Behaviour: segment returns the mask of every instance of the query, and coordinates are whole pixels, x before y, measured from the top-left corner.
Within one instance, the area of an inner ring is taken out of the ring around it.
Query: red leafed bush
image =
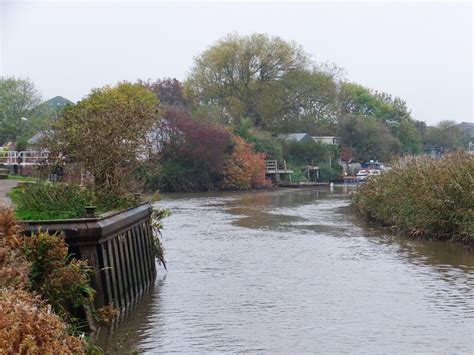
[[[169,109],[165,114],[156,135],[157,149],[157,159],[150,160],[150,166],[142,172],[149,188],[154,190],[159,189],[165,191],[196,191],[213,189],[220,184],[221,177],[226,155],[232,148],[231,134],[225,128],[214,123],[193,119],[187,111],[176,109]]]
[[[214,172],[221,170],[225,159],[225,153],[229,150],[231,143],[231,134],[224,128],[213,123],[192,119],[186,111],[176,110],[168,110],[163,118],[169,126],[170,132],[170,140],[168,145],[164,151],[165,155],[171,151],[179,153],[183,159],[190,159],[196,168],[209,170]]]

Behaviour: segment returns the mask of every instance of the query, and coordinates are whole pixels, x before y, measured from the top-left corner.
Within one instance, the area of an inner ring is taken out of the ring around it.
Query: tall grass
[[[74,185],[58,184],[48,184],[38,183],[15,189],[8,194],[16,206],[15,213],[22,220],[60,219],[75,218],[80,218],[84,216],[84,206],[93,204],[95,199],[93,193],[89,190]]]
[[[390,171],[368,181],[352,196],[352,206],[364,219],[394,228],[398,231],[414,237],[433,239],[457,241],[465,244],[474,244],[474,156],[463,152],[460,152],[446,156],[441,160],[434,160],[427,157],[412,157],[402,159],[396,163]]]
[[[42,183],[33,183],[20,188],[16,188],[9,193],[9,196],[16,206],[15,213],[20,220],[47,220],[77,218],[83,218],[85,215],[85,206],[90,205],[96,206],[99,214],[113,210],[131,207],[138,203],[133,195],[127,196],[117,196],[112,194],[106,195],[105,194],[99,195],[89,188],[85,188],[77,185],[73,185],[58,183],[54,184]]]

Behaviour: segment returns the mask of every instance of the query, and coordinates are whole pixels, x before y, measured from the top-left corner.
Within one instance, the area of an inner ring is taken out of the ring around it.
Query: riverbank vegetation
[[[392,169],[360,186],[352,198],[352,206],[365,220],[393,228],[397,231],[418,238],[448,240],[473,245],[474,241],[474,156],[463,152],[449,155],[440,160],[435,160],[425,157],[412,157],[402,159],[394,165]]]
[[[89,269],[84,261],[80,261],[70,257],[63,239],[60,235],[50,235],[46,232],[40,232],[30,237],[24,237],[12,211],[3,207],[0,211],[0,349],[7,354],[35,354],[55,352],[84,354],[87,350],[87,343],[80,335],[87,326],[83,310],[90,304],[94,294],[89,282]]]

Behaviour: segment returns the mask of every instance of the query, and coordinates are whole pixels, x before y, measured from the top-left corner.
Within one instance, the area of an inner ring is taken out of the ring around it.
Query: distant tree
[[[165,78],[154,81],[149,80],[145,82],[146,81],[138,81],[143,85],[155,94],[159,100],[162,105],[169,106],[173,106],[181,108],[187,107],[190,102],[185,96],[184,86],[180,81],[174,78]]]
[[[319,118],[324,117],[326,108],[333,100],[327,96],[336,90],[331,72],[316,68],[302,48],[294,42],[287,42],[278,37],[270,37],[264,34],[254,34],[249,36],[228,35],[197,57],[193,68],[188,78],[187,84],[193,92],[199,104],[214,105],[224,108],[229,121],[237,124],[244,117],[250,118],[255,126],[274,131],[291,129],[285,126],[285,121],[305,115]]]
[[[413,120],[405,118],[401,120],[399,124],[395,129],[396,135],[399,140],[401,144],[401,152],[405,154],[409,154],[414,155],[420,153],[422,146],[421,137],[416,128],[416,126]]]
[[[30,129],[29,124],[30,114],[31,110],[39,104],[41,100],[40,96],[32,81],[29,78],[23,79],[12,77],[0,77],[0,145],[9,140],[15,140],[28,134]]]
[[[121,196],[133,190],[133,181],[132,177],[134,172],[150,151],[151,147],[150,142],[151,137],[149,133],[159,120],[158,100],[154,94],[139,84],[133,84],[124,82],[112,87],[107,86],[99,89],[94,89],[85,99],[70,107],[66,107],[62,116],[55,122],[51,133],[46,139],[46,146],[51,152],[51,157],[58,158],[63,162],[75,164],[81,167],[93,177],[93,187],[96,192],[105,196]]]
[[[304,142],[292,141],[284,142],[283,146],[284,148],[284,155],[285,159],[292,163],[302,165],[318,165],[319,163],[326,162],[330,159],[334,160],[338,154],[337,146],[329,145],[316,142],[312,140]]]
[[[357,159],[364,161],[372,159],[385,160],[389,160],[394,156],[400,154],[401,145],[400,141],[392,135],[389,129],[381,122],[369,117],[349,115],[342,118],[339,124],[339,133],[345,145],[351,149]]]
[[[257,152],[264,153],[267,159],[271,159],[279,161],[283,161],[283,149],[281,141],[277,139],[268,132],[260,130],[254,128],[250,119],[245,118],[240,121],[239,125],[234,126],[234,134],[239,136],[246,140],[249,143],[254,144],[255,150]]]
[[[397,97],[393,97],[389,94],[381,92],[376,92],[357,84],[353,83],[343,82],[339,93],[339,107],[340,117],[346,120],[343,124],[347,124],[347,116],[357,116],[377,121],[377,124],[371,124],[372,129],[378,125],[382,124],[390,131],[391,135],[397,139],[401,145],[400,152],[406,154],[417,154],[421,149],[421,137],[417,130],[415,123],[407,106],[405,101]],[[392,139],[386,143],[393,144]],[[365,122],[362,124],[366,125],[369,123]],[[392,148],[386,147],[389,151]],[[359,120],[360,123],[364,122]]]
[[[425,122],[423,121],[415,120],[414,124],[420,138],[422,142],[424,142],[427,131],[427,126]]]
[[[57,96],[38,105],[32,109],[28,115],[28,126],[29,130],[27,136],[31,136],[39,132],[44,132],[49,130],[54,122],[56,120],[61,116],[63,112],[66,107],[74,105],[71,101],[59,96]]]
[[[280,80],[274,83],[270,89],[262,92],[261,101],[259,107],[260,112],[265,119],[265,125],[273,131],[282,133],[291,132],[306,132],[317,135],[326,134],[333,132],[337,121],[337,115],[335,109],[337,93],[337,84],[332,73],[322,71],[313,69],[306,69],[304,70],[294,70],[288,73]]]
[[[436,126],[432,127],[427,127],[426,132],[423,143],[428,146],[438,146],[444,148],[445,150],[452,151],[457,150],[461,148],[465,148],[469,142],[470,138],[469,134],[461,129],[457,126],[455,121],[440,121]]]

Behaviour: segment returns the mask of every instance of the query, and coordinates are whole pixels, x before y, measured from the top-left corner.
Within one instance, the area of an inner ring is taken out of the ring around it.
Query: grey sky
[[[472,3],[441,3],[362,3],[348,2],[326,3],[289,3],[254,2],[232,3],[104,1],[100,3],[87,1],[3,1],[1,12],[1,50],[0,69],[3,75],[28,76],[34,81],[45,98],[61,95],[75,101],[86,95],[92,88],[125,80],[170,77],[184,79],[192,64],[193,58],[219,38],[230,32],[245,34],[264,32],[298,42],[319,61],[330,61],[345,69],[347,79],[404,98],[412,110],[414,118],[432,123],[442,120],[473,121]]]

